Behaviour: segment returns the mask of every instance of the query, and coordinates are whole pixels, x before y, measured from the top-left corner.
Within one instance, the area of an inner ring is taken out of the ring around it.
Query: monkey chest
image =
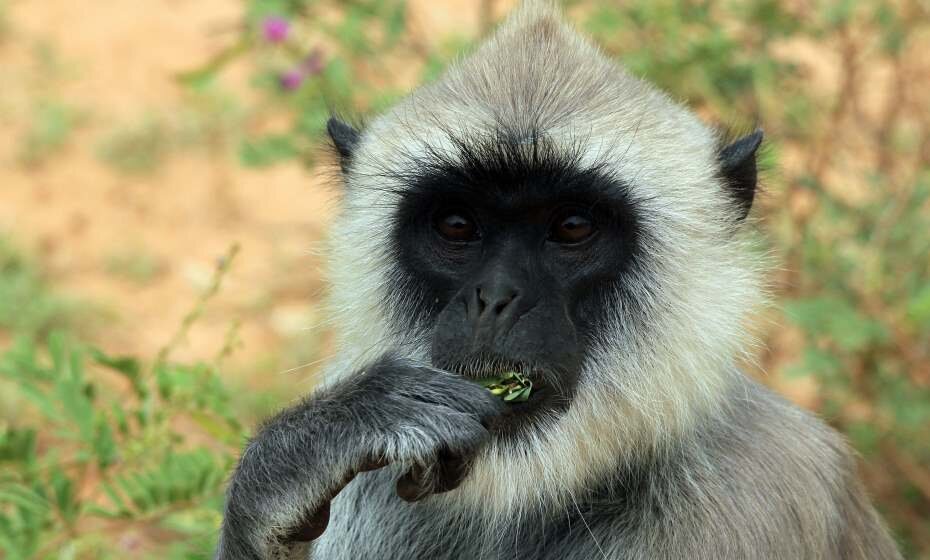
[[[616,541],[620,535],[605,524],[602,518],[589,510],[582,516],[575,512],[547,520],[533,519],[491,527],[461,511],[449,511],[428,500],[413,504],[405,502],[397,497],[394,491],[393,475],[387,469],[362,475],[333,501],[330,524],[323,536],[314,543],[311,555],[312,560],[399,559],[474,560],[478,559],[499,560],[522,559],[557,560],[587,559],[603,557],[604,540]]]

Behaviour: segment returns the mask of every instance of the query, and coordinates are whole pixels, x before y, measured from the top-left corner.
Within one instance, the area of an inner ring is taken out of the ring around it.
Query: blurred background
[[[374,114],[423,81],[435,78],[455,54],[475,43],[513,6],[514,0],[147,0],[0,0],[0,559],[209,558],[220,517],[222,483],[244,439],[259,418],[308,391],[331,348],[321,301],[325,293],[320,249],[339,191],[321,133],[330,108],[358,115]],[[659,84],[710,122],[745,132],[760,123],[766,131],[764,191],[754,213],[776,266],[770,275],[777,302],[760,321],[763,343],[751,372],[844,432],[861,454],[864,480],[909,558],[930,558],[930,100],[930,1],[832,0],[578,0],[564,3],[571,18],[633,72]]]

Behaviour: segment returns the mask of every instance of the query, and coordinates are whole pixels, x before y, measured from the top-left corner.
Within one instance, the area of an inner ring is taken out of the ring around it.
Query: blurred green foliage
[[[140,284],[148,283],[164,271],[164,264],[153,255],[143,249],[136,248],[122,250],[107,257],[105,265],[109,274]]]
[[[54,321],[55,314],[46,302],[54,301],[34,270],[12,257],[0,273],[0,281],[28,285],[18,311],[25,317],[40,317],[46,321],[12,325],[4,329],[16,337],[0,358],[0,386],[4,395],[0,424],[0,551],[11,560],[38,558],[112,558],[141,555],[129,542],[120,550],[114,547],[108,533],[128,524],[157,526],[175,536],[169,558],[210,558],[215,531],[220,518],[221,486],[246,435],[231,404],[231,394],[219,375],[216,363],[181,364],[170,361],[171,346],[186,332],[218,288],[232,255],[219,266],[212,286],[196,304],[176,337],[150,365],[130,356],[112,356],[59,330],[46,331],[38,328]],[[164,557],[161,550],[152,556]]]
[[[918,96],[904,94],[915,74],[915,43],[930,32],[928,8],[916,2],[821,0],[817,2],[660,0],[576,0],[566,3],[571,17],[630,68],[694,107],[707,119],[747,129],[762,123],[767,133],[765,188],[757,214],[782,265],[774,282],[791,339],[786,342],[773,333],[761,365],[774,377],[810,380],[818,410],[862,452],[865,480],[909,557],[930,558],[930,307],[930,120]],[[51,293],[35,267],[6,245],[0,243],[0,335],[13,342],[0,359],[0,554],[7,558],[208,558],[218,522],[222,481],[247,433],[218,363],[181,364],[170,361],[170,347],[188,331],[218,287],[229,260],[220,265],[216,279],[162,353],[150,360],[111,356],[56,328],[69,325],[70,305]],[[435,79],[454,54],[475,38],[426,42],[409,22],[403,1],[246,0],[242,32],[224,51],[178,78],[189,94],[185,113],[119,129],[101,145],[101,156],[126,173],[149,171],[182,146],[205,145],[210,152],[230,150],[248,167],[296,160],[315,165],[326,119],[334,108],[354,115],[379,111],[412,85],[396,81],[397,70],[414,64],[422,80]],[[61,145],[72,124],[65,105],[38,108],[35,129],[22,152],[35,162]],[[224,86],[225,70],[235,60],[250,65],[256,96],[238,98]],[[815,87],[817,67],[803,64],[812,51],[835,72],[833,88]],[[270,41],[263,27],[271,16],[288,20],[286,38]],[[885,68],[880,83],[861,78],[868,68]],[[145,544],[113,539],[113,535],[137,534]],[[114,263],[114,269],[136,270],[137,263]],[[265,121],[288,123],[270,130]]]
[[[50,157],[64,147],[70,135],[79,124],[81,120],[81,114],[74,108],[56,101],[42,100],[34,107],[31,127],[22,138],[19,153],[19,160],[23,165],[36,166],[43,164]]]
[[[54,328],[68,325],[76,309],[75,303],[52,294],[47,287],[47,281],[40,273],[34,264],[19,251],[5,238],[0,235],[0,331],[33,338],[43,336]]]
[[[150,172],[158,167],[168,154],[170,137],[165,124],[154,116],[148,116],[138,123],[128,125],[114,131],[100,144],[99,155],[103,160],[119,171],[130,174]]]
[[[112,169],[126,175],[142,175],[154,172],[173,155],[192,151],[212,155],[223,152],[240,137],[243,115],[241,104],[234,96],[204,81],[187,90],[182,106],[171,111],[151,112],[141,116],[136,122],[123,123],[115,127],[99,142],[97,156]]]

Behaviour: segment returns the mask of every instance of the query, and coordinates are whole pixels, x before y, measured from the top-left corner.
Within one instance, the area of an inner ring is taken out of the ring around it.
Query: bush
[[[236,250],[221,262],[212,284],[185,319],[175,338],[150,365],[130,356],[113,356],[57,330],[44,337],[37,329],[22,329],[10,348],[0,355],[0,387],[6,396],[0,423],[0,549],[9,560],[54,557],[99,558],[137,557],[147,553],[163,559],[167,553],[144,534],[157,530],[172,537],[168,558],[210,558],[221,511],[222,485],[246,436],[216,363],[181,364],[170,361],[171,346],[183,338],[217,290]],[[117,528],[123,533],[136,526],[140,539],[114,543],[107,536]],[[31,307],[50,297],[33,287],[39,297],[29,300]],[[1,279],[11,272],[23,274],[21,269],[7,266]]]

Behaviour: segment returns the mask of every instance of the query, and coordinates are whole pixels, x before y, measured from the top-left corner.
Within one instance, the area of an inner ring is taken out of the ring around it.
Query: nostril
[[[481,287],[476,288],[476,298],[478,310],[479,315],[483,313],[486,307],[486,303],[482,297],[481,292]]]
[[[478,316],[483,316],[487,314],[497,316],[502,314],[519,295],[518,291],[514,289],[496,289],[493,287],[489,289],[475,288],[475,305]]]

